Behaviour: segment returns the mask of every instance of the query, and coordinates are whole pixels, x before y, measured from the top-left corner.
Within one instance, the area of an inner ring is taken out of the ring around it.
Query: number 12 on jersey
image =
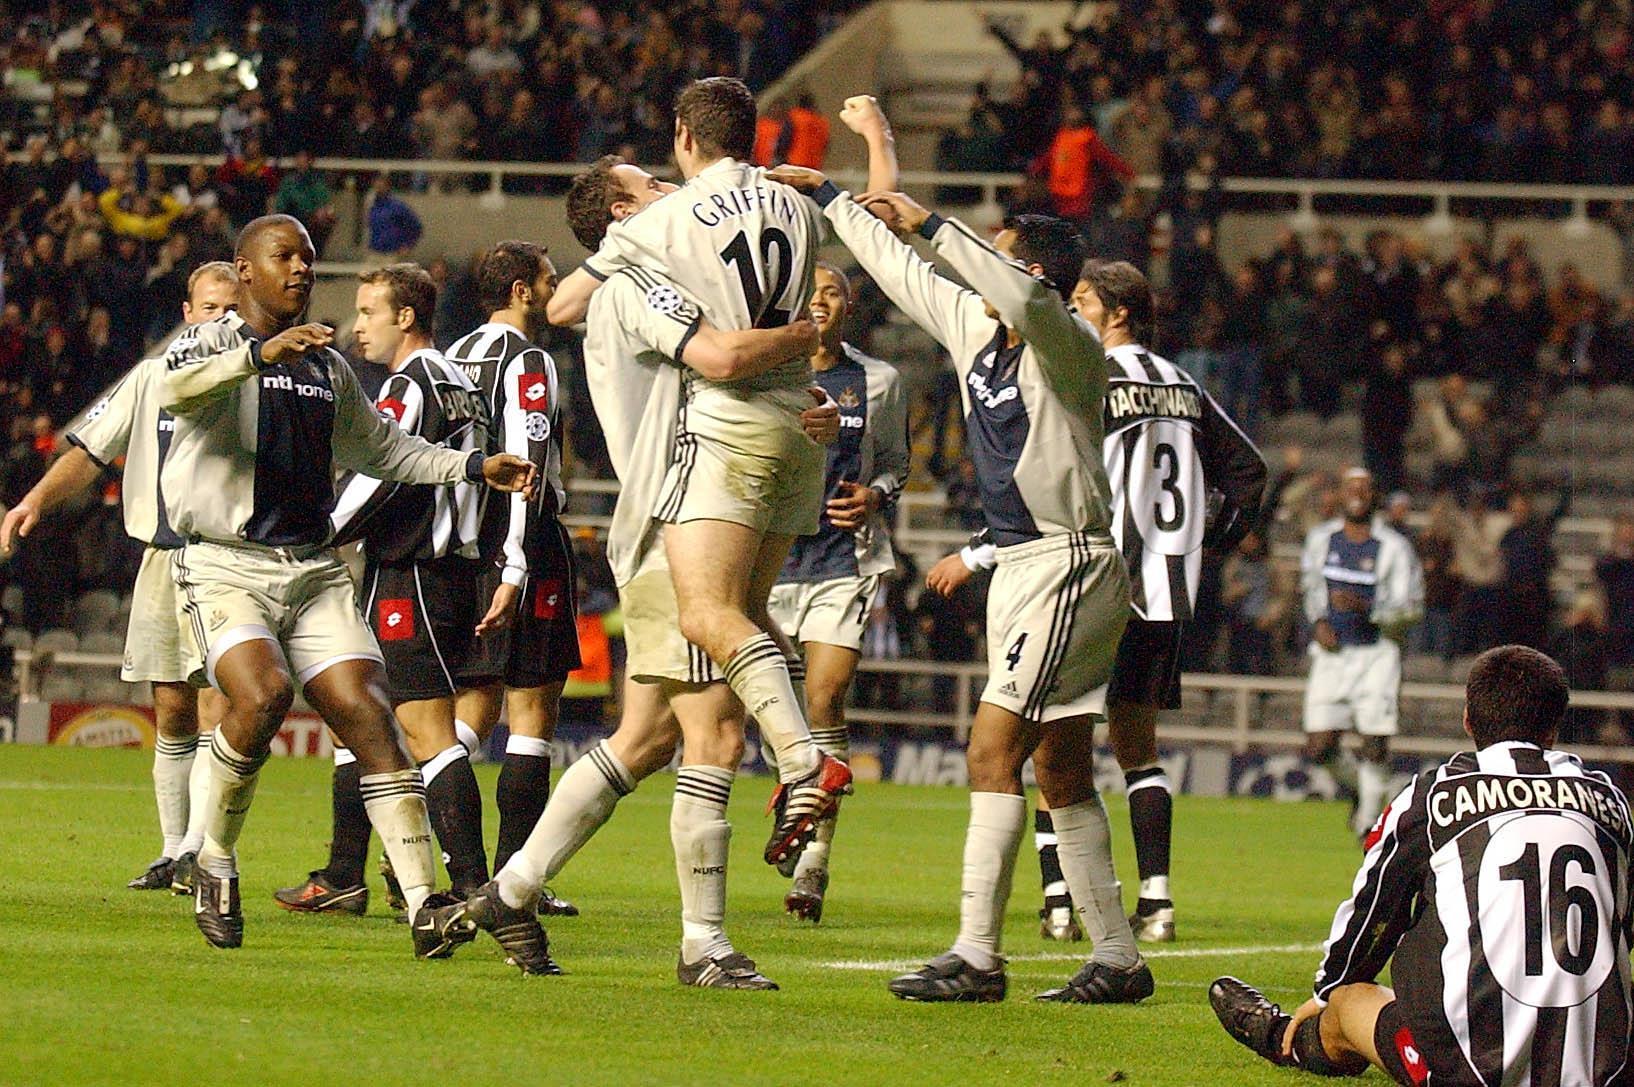
[[[747,309],[755,329],[777,328],[789,323],[798,300],[789,298],[790,288],[795,285],[793,244],[785,232],[775,227],[769,227],[760,234],[758,264],[746,232],[740,231],[720,253],[722,261],[738,275]],[[772,284],[769,290],[766,285],[769,280]]]

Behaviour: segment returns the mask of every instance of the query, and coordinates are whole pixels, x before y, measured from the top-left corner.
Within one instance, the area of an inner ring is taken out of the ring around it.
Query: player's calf
[[[1287,1036],[1294,1019],[1253,987],[1235,977],[1218,978],[1210,987],[1209,1000],[1220,1023],[1233,1038],[1263,1058],[1276,1065],[1297,1067],[1314,1074],[1331,1077],[1355,1077],[1366,1071],[1369,1061],[1353,1051],[1332,1052],[1323,1037],[1333,1029],[1323,1029],[1328,1010],[1308,1018],[1295,1027],[1290,1041]]]

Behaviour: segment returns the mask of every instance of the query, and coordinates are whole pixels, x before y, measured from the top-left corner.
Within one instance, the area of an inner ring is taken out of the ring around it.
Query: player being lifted
[[[358,474],[346,481],[331,518],[337,544],[360,540],[365,561],[361,590],[361,610],[380,647],[390,696],[408,748],[420,768],[431,822],[445,857],[454,894],[464,895],[487,881],[481,797],[466,749],[455,731],[456,672],[471,650],[478,596],[477,537],[485,489],[464,481],[449,486],[405,486]],[[430,335],[437,290],[428,273],[418,265],[399,263],[360,274],[355,301],[355,339],[362,357],[389,370],[374,406],[407,433],[468,455],[489,448],[486,403],[465,375],[436,351]],[[284,908],[301,912],[365,912],[368,894],[364,879],[370,828],[358,782],[359,768],[351,751],[337,746],[333,784],[330,858],[301,885],[278,890],[274,897]]]
[[[856,202],[814,172],[781,168],[776,175],[811,191],[837,233],[890,299],[948,349],[962,381],[969,453],[976,467],[985,515],[999,552],[987,617],[989,675],[967,749],[973,802],[966,840],[959,937],[950,951],[890,983],[898,997],[917,1000],[997,1001],[1008,988],[998,943],[1026,812],[1020,773],[1029,755],[1055,814],[1060,859],[1072,897],[1095,944],[1091,960],[1066,984],[1041,995],[1041,999],[1072,1002],[1136,1002],[1153,993],[1154,982],[1123,916],[1106,814],[1092,780],[1093,725],[1104,712],[1105,690],[1129,606],[1128,572],[1111,540],[1108,485],[1100,454],[1107,363],[1091,330],[1069,311],[1065,297],[1084,259],[1081,240],[1068,222],[1044,216],[1019,216],[990,248],[961,224],[930,213],[900,193],[871,194]],[[924,235],[976,290],[965,290],[939,275],[867,210],[874,205],[902,235]]]
[[[746,378],[808,352],[815,331],[807,324],[727,333],[714,329],[675,285],[648,271],[631,268],[615,274],[592,298],[584,354],[589,388],[621,486],[608,537],[608,558],[620,590],[628,654],[621,723],[614,734],[566,770],[533,833],[491,883],[469,899],[465,914],[494,934],[526,973],[554,973],[544,932],[533,915],[532,900],[608,819],[618,801],[642,779],[669,764],[679,740],[685,739],[685,757],[677,779],[670,826],[682,896],[683,940],[677,975],[685,985],[762,990],[775,987],[748,957],[735,950],[724,932],[725,892],[730,827],[725,818],[725,800],[743,751],[743,707],[703,654],[679,635],[675,594],[653,508],[671,459],[683,392],[677,360],[715,381]],[[569,222],[581,243],[593,252],[613,221],[633,215],[675,188],[609,156],[575,179],[568,198]],[[808,408],[803,421],[812,437],[832,441],[838,430],[837,407]]]
[[[1630,1043],[1630,868],[1634,843],[1627,797],[1607,776],[1552,748],[1568,704],[1567,677],[1557,663],[1533,649],[1512,645],[1489,650],[1476,660],[1467,683],[1464,728],[1476,747],[1417,777],[1390,803],[1365,840],[1366,853],[1349,898],[1335,913],[1312,997],[1290,1015],[1236,978],[1219,978],[1208,995],[1220,1022],[1234,1038],[1271,1062],[1325,1076],[1358,1076],[1373,1064],[1402,1086],[1519,1084],[1606,1085],[1626,1082]],[[1394,991],[1375,981],[1389,963]]]
[[[814,745],[789,672],[798,653],[766,613],[765,603],[794,537],[816,531],[820,508],[824,453],[803,434],[798,415],[808,405],[809,363],[801,359],[749,381],[723,384],[689,373],[678,428],[677,453],[658,501],[684,635],[707,654],[753,715],[778,767],[780,782],[772,800],[779,815],[763,856],[773,865],[803,848],[850,780],[849,767]],[[610,228],[596,254],[565,280],[548,313],[556,324],[578,321],[596,284],[626,266],[661,272],[695,299],[706,319],[723,331],[778,327],[800,316],[811,291],[814,254],[823,234],[821,218],[807,201],[747,163],[753,148],[757,112],[751,93],[736,79],[708,78],[691,84],[677,97],[674,154],[687,185]]]
[[[1204,548],[1226,552],[1250,529],[1259,511],[1267,470],[1258,450],[1195,380],[1145,347],[1153,332],[1154,298],[1144,275],[1130,263],[1086,260],[1073,295],[1074,308],[1094,329],[1108,358],[1109,384],[1105,400],[1103,461],[1112,490],[1113,536],[1130,570],[1132,615],[1120,642],[1107,699],[1108,736],[1125,780],[1140,879],[1138,906],[1131,922],[1140,940],[1174,940],[1174,912],[1168,884],[1172,818],[1171,787],[1157,759],[1155,726],[1159,712],[1180,705],[1180,652],[1185,624],[1195,611]],[[1048,939],[1079,939],[1081,934],[1060,868],[1053,824],[1047,805],[1041,801],[1034,826],[1045,893],[1041,929]],[[971,568],[992,564],[992,547],[945,558],[929,575],[931,587],[947,592],[969,577]]]
[[[841,269],[819,261],[815,274],[816,287],[808,310],[822,337],[811,361],[814,379],[839,406],[841,427],[838,440],[828,448],[822,524],[817,534],[797,538],[769,601],[770,615],[805,652],[805,692],[813,739],[824,750],[845,759],[850,751],[844,704],[858,664],[863,633],[882,577],[896,567],[886,518],[909,474],[906,400],[897,370],[842,341],[853,287]],[[818,821],[813,841],[795,858],[785,860],[783,867],[794,883],[785,898],[785,910],[803,919],[820,922],[829,876],[829,859],[838,810]]]
[[[121,680],[151,683],[157,733],[152,775],[162,838],[162,854],[127,885],[132,889],[192,891],[193,860],[202,844],[208,762],[198,758],[201,720],[218,721],[222,709],[214,692],[194,691],[183,669],[174,582],[170,568],[170,552],[185,542],[168,525],[158,477],[172,438],[174,419],[159,407],[158,378],[165,368],[162,356],[139,362],[66,438],[72,447],[7,515],[0,531],[0,546],[8,554],[44,513],[89,487],[123,457],[122,503],[126,533],[146,544],[133,593]],[[189,326],[216,319],[237,304],[238,278],[231,263],[211,261],[190,273],[182,317]]]
[[[500,870],[534,828],[550,796],[550,745],[558,719],[558,703],[567,674],[580,665],[575,614],[575,584],[571,540],[559,517],[567,498],[561,480],[562,442],[559,387],[554,360],[530,339],[530,330],[542,322],[558,278],[544,246],[527,241],[502,241],[485,254],[478,269],[478,297],[490,320],[449,346],[446,358],[464,371],[486,399],[496,446],[536,465],[541,481],[536,494],[487,503],[479,547],[487,566],[479,591],[476,646],[456,675],[464,691],[457,702],[458,718],[485,737],[498,721],[502,687],[509,735],[496,793],[500,822],[493,867]],[[539,900],[542,911],[575,914],[577,909],[547,893]]]
[[[237,241],[235,263],[241,286],[239,312],[197,327],[170,347],[159,381],[161,406],[177,416],[176,432],[161,474],[168,521],[186,543],[173,553],[188,674],[207,678],[227,696],[227,711],[213,738],[204,843],[199,853],[194,918],[209,942],[220,947],[239,947],[244,936],[235,849],[274,737],[292,701],[295,681],[338,738],[357,755],[364,803],[400,878],[413,918],[427,901],[434,882],[434,856],[420,775],[397,738],[378,646],[356,611],[352,578],[329,545],[336,466],[402,482],[444,485],[482,480],[501,489],[531,489],[537,471],[519,458],[436,448],[375,413],[324,325],[297,323],[307,308],[314,279],[312,242],[298,220],[268,215],[246,225]],[[448,950],[444,933],[414,931],[416,952],[431,955]]]
[[[1388,742],[1398,729],[1398,703],[1401,681],[1400,639],[1423,612],[1423,575],[1413,546],[1376,516],[1376,490],[1372,475],[1363,468],[1347,470],[1340,486],[1343,516],[1320,524],[1307,535],[1302,555],[1301,577],[1306,618],[1312,624],[1311,666],[1305,699],[1306,758],[1338,771],[1342,763],[1337,732],[1353,726],[1362,738],[1361,757],[1356,773],[1358,801],[1351,829],[1361,838],[1378,818],[1387,797],[1389,774]]]

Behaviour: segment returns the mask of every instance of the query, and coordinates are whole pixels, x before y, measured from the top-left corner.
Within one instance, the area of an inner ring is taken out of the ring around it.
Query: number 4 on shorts
[[[1023,632],[1012,645],[1006,655],[1010,671],[1015,671],[1023,652],[1023,648],[1028,637],[1027,633]]]

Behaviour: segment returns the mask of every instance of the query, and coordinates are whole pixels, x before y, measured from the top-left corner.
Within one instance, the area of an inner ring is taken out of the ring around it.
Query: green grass
[[[241,848],[247,944],[233,953],[209,948],[194,928],[185,899],[123,889],[157,850],[146,752],[0,747],[0,1009],[0,1084],[362,1084],[697,1083],[1104,1082],[1118,1072],[1128,1084],[1295,1084],[1294,1074],[1262,1065],[1221,1033],[1206,1003],[1206,984],[1219,973],[1239,973],[1290,1005],[1306,996],[1317,956],[1313,950],[1216,953],[1212,950],[1317,945],[1358,861],[1340,807],[1184,797],[1177,800],[1175,858],[1181,941],[1153,956],[1157,995],[1139,1007],[1038,1006],[1028,998],[1074,971],[1073,946],[1044,944],[1037,935],[1037,865],[1024,847],[1008,922],[1011,998],[1000,1006],[913,1006],[893,1000],[883,986],[894,966],[943,951],[954,934],[966,795],[955,789],[870,786],[847,805],[836,844],[827,918],[820,928],[802,927],[780,913],[784,882],[760,860],[766,782],[747,778],[735,790],[730,933],[784,989],[767,995],[682,989],[673,978],[679,903],[668,839],[669,779],[645,782],[555,885],[585,913],[552,924],[553,950],[569,976],[522,979],[485,936],[448,962],[415,962],[406,929],[391,922],[375,875],[375,906],[364,919],[295,916],[276,909],[270,893],[320,863],[328,831],[328,765],[315,760],[275,760],[267,767]],[[1110,798],[1127,894],[1135,873],[1122,798]],[[477,768],[490,796],[494,767]]]

